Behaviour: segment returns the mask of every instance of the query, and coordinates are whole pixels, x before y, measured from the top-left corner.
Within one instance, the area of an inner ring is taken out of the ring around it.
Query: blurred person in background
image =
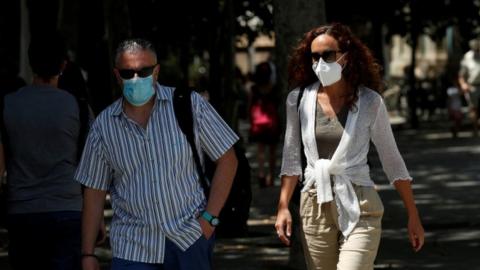
[[[251,87],[249,102],[250,130],[249,141],[257,144],[258,180],[260,187],[267,187],[273,185],[276,166],[276,149],[280,135],[278,110],[279,102],[277,98],[276,88],[271,79],[272,70],[269,62],[264,62],[257,65],[255,71],[253,78],[254,83]],[[268,169],[265,173],[265,152],[268,152]]]
[[[470,50],[466,53],[461,61],[460,65],[459,78],[459,84],[461,88],[464,93],[470,108],[470,114],[473,125],[474,136],[478,136],[478,107],[480,96],[480,39],[474,39],[469,42]]]
[[[459,85],[459,79],[456,77],[453,81],[451,86],[447,90],[447,106],[449,118],[452,123],[451,131],[454,138],[456,138],[460,129],[463,117],[462,106],[462,97],[464,93],[461,89]]]

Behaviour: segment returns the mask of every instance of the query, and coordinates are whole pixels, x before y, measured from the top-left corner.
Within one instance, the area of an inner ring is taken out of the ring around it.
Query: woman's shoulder
[[[305,87],[297,87],[290,91],[290,92],[287,98],[287,101],[293,101],[297,102],[298,97],[301,91],[302,92],[303,90],[302,96],[302,98],[305,93],[305,92],[312,91],[317,91],[317,90],[319,86],[319,81],[317,81]]]
[[[377,116],[375,116],[378,112],[379,108],[381,107],[383,103],[383,99],[380,93],[367,87],[360,87],[359,92],[359,98],[361,101],[360,109],[362,113],[363,114],[367,115],[368,118],[374,118]]]
[[[374,104],[378,104],[383,101],[381,100],[383,99],[380,93],[370,88],[363,86],[361,86],[359,90],[359,97],[362,101],[362,103],[365,103],[373,105]]]
[[[293,98],[293,96],[298,97],[298,95],[301,89],[299,88],[301,87],[297,87],[293,89],[289,92],[288,97],[292,96]]]
[[[381,99],[382,97],[378,92],[370,88],[364,86],[360,86],[359,89],[359,95],[361,98],[368,99]]]
[[[289,92],[286,101],[287,105],[296,105],[300,91],[300,87],[296,87],[298,88],[295,88]]]

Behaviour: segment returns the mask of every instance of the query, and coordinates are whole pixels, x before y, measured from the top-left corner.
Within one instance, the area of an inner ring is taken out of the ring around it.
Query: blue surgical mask
[[[153,86],[153,75],[144,78],[140,77],[136,77],[132,79],[127,80],[123,79],[123,95],[127,100],[131,104],[134,106],[139,107],[147,103],[155,93]]]

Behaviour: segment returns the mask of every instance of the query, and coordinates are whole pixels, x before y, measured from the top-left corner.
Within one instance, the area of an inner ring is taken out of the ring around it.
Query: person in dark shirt
[[[13,269],[80,269],[81,220],[82,198],[81,185],[73,180],[77,164],[77,146],[80,128],[79,108],[75,99],[70,93],[58,89],[58,78],[65,66],[65,46],[58,36],[42,36],[42,39],[32,39],[28,52],[30,64],[34,74],[33,83],[5,96],[2,111],[2,126],[0,152],[0,169],[6,168],[7,172],[8,202],[8,213],[7,226],[10,244],[9,249],[9,258]]]

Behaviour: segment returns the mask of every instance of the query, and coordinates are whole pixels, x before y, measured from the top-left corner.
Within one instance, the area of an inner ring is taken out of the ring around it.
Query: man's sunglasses
[[[154,66],[144,67],[138,70],[128,69],[118,69],[118,72],[121,78],[124,79],[129,79],[133,78],[136,73],[138,77],[144,78],[150,76],[153,72],[153,71],[156,66],[157,65],[152,65]]]
[[[312,59],[316,62],[321,58],[326,62],[329,63],[335,62],[337,58],[336,59],[336,54],[342,51],[338,50],[327,50],[322,53],[318,52],[311,52]]]

